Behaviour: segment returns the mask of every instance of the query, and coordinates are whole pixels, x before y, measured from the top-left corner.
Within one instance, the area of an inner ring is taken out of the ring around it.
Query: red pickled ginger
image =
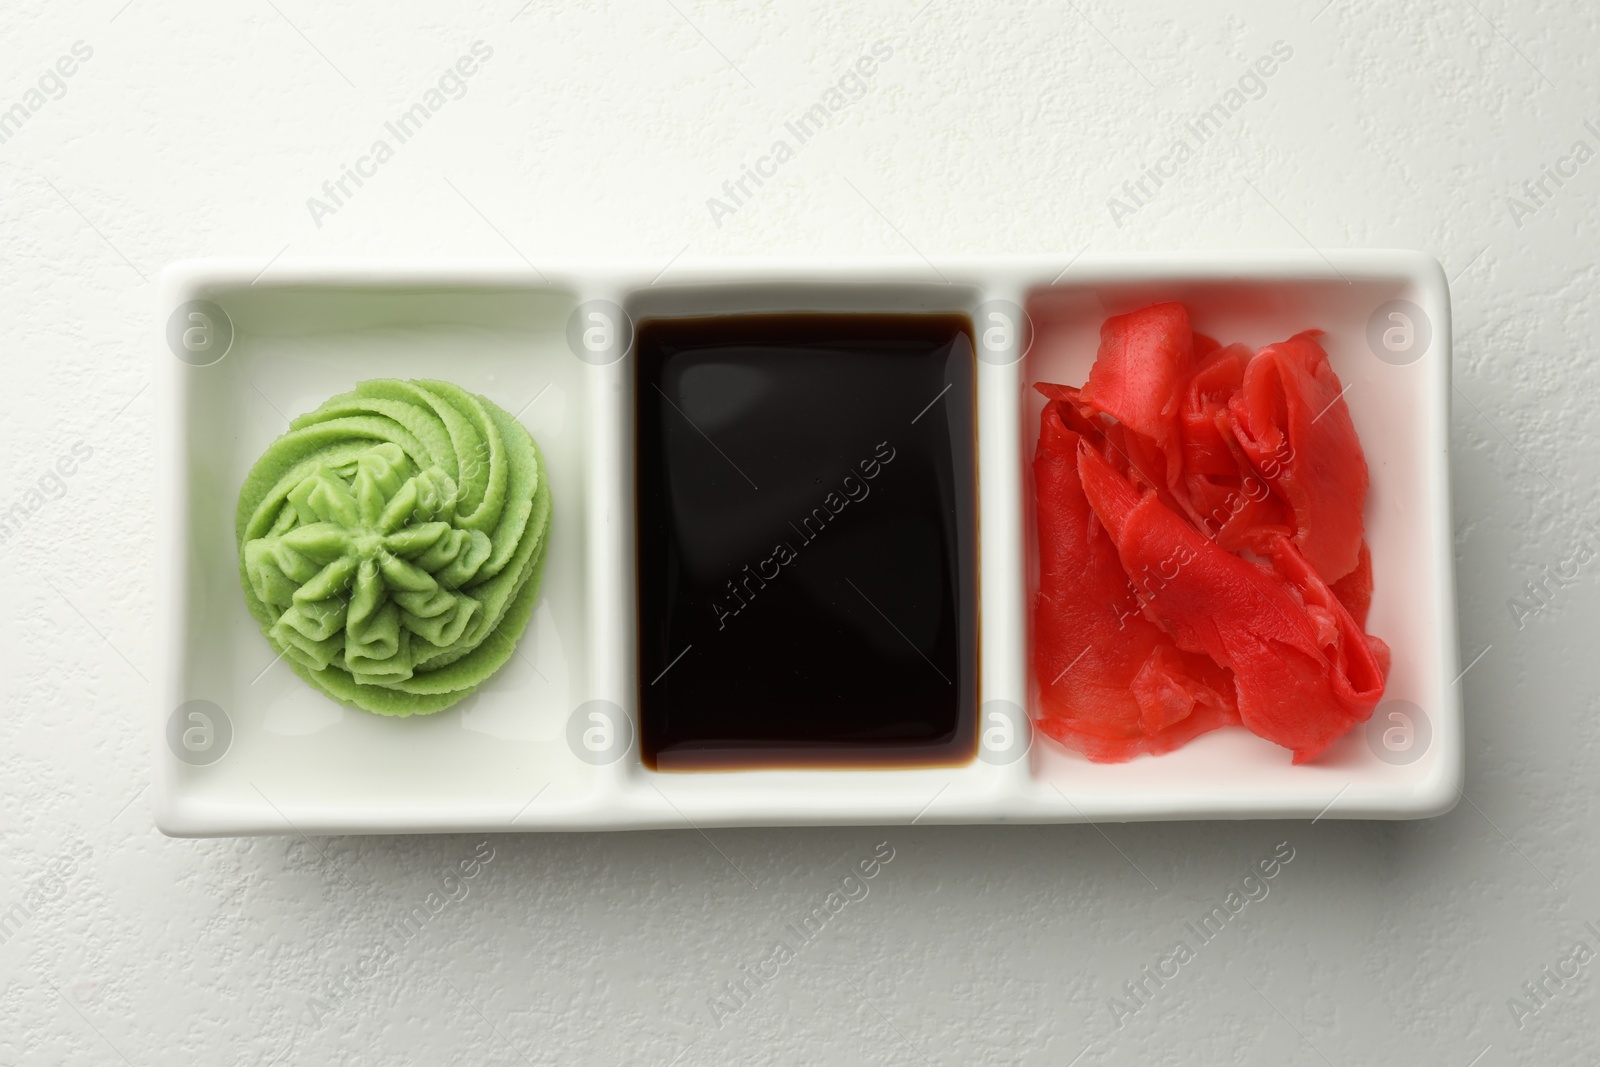
[[[1096,761],[1111,762],[1168,751],[1213,728],[1237,723],[1292,751],[1296,763],[1314,758],[1372,711],[1383,691],[1389,649],[1362,630],[1372,591],[1372,571],[1361,520],[1369,475],[1341,387],[1313,330],[1256,352],[1193,334],[1184,306],[1166,302],[1106,321],[1096,362],[1083,389],[1039,384],[1047,398],[1034,470],[1041,580],[1034,604],[1033,665],[1040,693],[1035,719],[1043,732]]]

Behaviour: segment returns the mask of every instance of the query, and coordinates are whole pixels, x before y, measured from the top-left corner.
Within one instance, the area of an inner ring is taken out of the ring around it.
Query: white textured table
[[[298,0],[217,4],[99,0],[83,5],[7,4],[0,22],[0,284],[6,385],[0,397],[0,576],[8,609],[0,614],[0,1064],[523,1063],[1560,1064],[1592,1061],[1600,928],[1594,758],[1600,617],[1595,438],[1600,15],[1579,5],[1304,3],[1206,11],[1172,1],[1134,17],[1109,4],[841,5],[483,5],[456,15],[416,1],[335,10]],[[1453,280],[1456,318],[1455,515],[1468,743],[1467,802],[1435,821],[736,831],[477,838],[169,841],[152,829],[149,805],[153,283],[165,261],[202,254],[319,255],[546,257],[774,253],[1055,252],[1303,245],[1416,247],[1436,254]],[[1274,849],[1293,858],[1213,936],[1191,932]],[[792,932],[876,848],[877,876],[809,938]],[[802,141],[788,126],[819,103],[839,105]],[[479,42],[471,76],[429,89]],[[444,895],[441,874],[465,860],[477,876]],[[386,127],[420,102],[429,116],[396,136]],[[1222,104],[1204,139],[1190,122]],[[1276,52],[1271,77],[1239,79]]]

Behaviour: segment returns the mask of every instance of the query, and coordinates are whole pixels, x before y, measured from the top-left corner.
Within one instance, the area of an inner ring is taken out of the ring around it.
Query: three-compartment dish
[[[576,829],[827,823],[1048,822],[1217,817],[1415,817],[1446,810],[1459,795],[1461,748],[1448,485],[1449,303],[1438,264],[1416,253],[1367,251],[960,259],[813,264],[759,261],[658,268],[625,264],[501,268],[259,264],[202,260],[169,267],[161,285],[159,519],[161,565],[155,773],[157,825],[170,834]],[[1259,347],[1317,327],[1371,475],[1363,512],[1372,573],[1366,628],[1391,655],[1383,696],[1371,713],[1307,763],[1236,725],[1210,731],[1172,752],[1094,763],[1029,726],[1042,712],[1033,609],[1040,578],[1033,462],[1045,400],[1035,383],[1084,384],[1106,319],[1162,301],[1183,303],[1197,332]],[[298,417],[372,379],[445,380],[509,413],[537,442],[552,504],[527,625],[499,667],[444,711],[392,718],[341,703],[300,678],[245,604],[235,512],[248,472]]]

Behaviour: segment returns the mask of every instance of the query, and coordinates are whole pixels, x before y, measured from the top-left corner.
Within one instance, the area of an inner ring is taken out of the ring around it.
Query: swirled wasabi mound
[[[377,714],[401,716],[438,712],[464,698],[508,660],[529,619],[540,584],[552,508],[542,456],[529,432],[496,404],[447,382],[369,380],[300,417],[256,462],[240,490],[236,519],[241,579],[247,605],[274,647],[304,680],[344,703]]]

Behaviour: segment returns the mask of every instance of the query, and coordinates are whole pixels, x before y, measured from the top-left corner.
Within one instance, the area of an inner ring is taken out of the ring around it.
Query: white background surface
[[[1536,205],[1520,188],[1584,141],[1599,150],[1595,11],[1478,1],[1413,7],[1347,0],[1209,9],[1173,2],[1130,13],[1110,4],[845,6],[488,4],[454,15],[417,2],[330,8],[294,0],[221,5],[109,0],[86,5],[9,4],[0,15],[0,108],[8,107],[80,39],[94,54],[0,149],[0,285],[6,384],[0,395],[0,511],[10,510],[79,441],[94,453],[4,541],[0,625],[0,908],[29,912],[0,948],[0,1063],[723,1063],[1440,1064],[1580,1063],[1591,1059],[1599,967],[1584,967],[1519,1027],[1507,1002],[1583,942],[1599,952],[1594,773],[1599,568],[1593,560],[1520,627],[1506,601],[1600,536],[1582,524],[1594,517],[1597,158]],[[409,942],[386,933],[479,838],[170,841],[152,829],[149,810],[153,277],[167,260],[203,254],[330,255],[543,257],[771,253],[1060,252],[1310,244],[1412,246],[1437,254],[1455,284],[1457,405],[1452,434],[1463,661],[1468,725],[1467,801],[1436,821],[728,831],[492,838],[493,861]],[[865,94],[719,226],[705,204],[882,38],[894,47]],[[495,50],[480,72],[344,206],[316,226],[305,204],[480,38]],[[719,1028],[707,1003],[885,839],[895,859],[779,974]],[[1153,198],[1117,226],[1106,204],[1279,39],[1295,54]],[[1283,841],[1295,859],[1119,1030],[1107,1000],[1152,966]]]

